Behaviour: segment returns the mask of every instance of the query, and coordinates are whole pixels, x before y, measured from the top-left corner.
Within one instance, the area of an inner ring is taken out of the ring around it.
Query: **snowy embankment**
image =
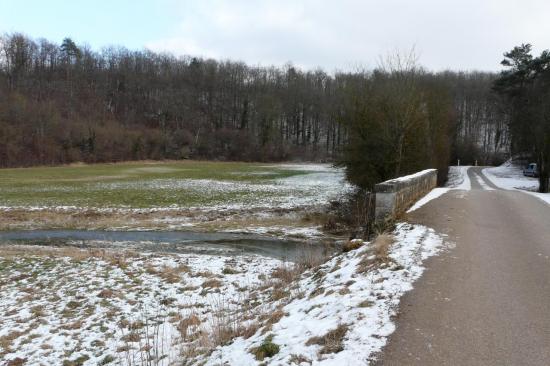
[[[299,265],[260,256],[244,256],[234,257],[188,254],[168,255],[42,247],[3,246],[0,253],[0,359],[14,362],[95,365],[99,364],[140,365],[144,359],[157,360],[151,364],[168,365],[181,363],[217,365],[302,364],[366,364],[383,346],[395,327],[392,318],[396,313],[400,297],[423,272],[422,262],[442,249],[443,240],[431,230],[422,226],[399,224],[392,235],[384,235],[372,243],[352,242],[357,248],[328,259],[305,258],[308,270],[296,272]],[[263,350],[267,343],[273,348],[268,352]]]
[[[540,193],[536,192],[539,186],[538,178],[526,177],[524,175],[521,167],[508,161],[499,167],[495,167],[483,169],[483,174],[497,186],[500,188],[510,190],[519,190],[534,196],[550,204],[550,194],[546,193]]]
[[[407,212],[411,212],[416,210],[433,200],[448,192],[450,190],[471,190],[471,183],[468,176],[467,171],[470,167],[468,166],[450,166],[449,169],[449,174],[448,181],[445,187],[440,187],[436,188],[431,191],[425,196],[416,202]]]
[[[373,243],[366,243],[358,249],[335,257],[314,270],[305,273],[298,282],[296,296],[280,309],[284,315],[268,329],[261,329],[249,338],[239,337],[230,344],[217,348],[208,359],[207,365],[299,365],[304,364],[327,365],[367,365],[386,343],[387,337],[396,329],[392,319],[397,312],[400,297],[412,288],[412,284],[423,272],[422,262],[442,249],[443,241],[434,231],[426,227],[401,223],[397,227],[393,236],[381,236]],[[258,350],[268,346],[278,350],[270,357],[258,356]]]

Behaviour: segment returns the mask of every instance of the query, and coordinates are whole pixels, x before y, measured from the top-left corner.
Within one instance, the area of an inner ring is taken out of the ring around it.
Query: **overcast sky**
[[[450,69],[459,70],[499,70],[503,52],[521,43],[532,43],[536,53],[550,47],[550,0],[409,0],[264,0],[85,0],[0,0],[0,32],[22,32],[36,38],[43,37],[59,43],[65,36],[71,36],[78,44],[87,43],[96,49],[109,45],[122,45],[132,49],[148,48],[157,51],[168,51],[178,55],[191,55],[244,61],[250,64],[282,65],[288,62],[306,68],[320,67],[328,71],[354,69],[358,66],[371,68],[377,65],[379,57],[398,50],[405,51],[414,47],[422,65],[434,70]]]

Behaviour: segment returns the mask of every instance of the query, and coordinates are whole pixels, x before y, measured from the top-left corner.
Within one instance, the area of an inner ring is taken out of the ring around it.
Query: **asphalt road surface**
[[[396,320],[397,327],[375,365],[456,365],[513,366],[550,365],[550,206],[532,196],[516,191],[499,190],[483,175],[480,168],[470,168],[468,172],[472,186],[472,191],[450,191],[408,215],[410,221],[428,226],[447,236],[456,245],[444,253],[427,261],[427,271],[414,285],[414,289],[402,298],[399,315]]]

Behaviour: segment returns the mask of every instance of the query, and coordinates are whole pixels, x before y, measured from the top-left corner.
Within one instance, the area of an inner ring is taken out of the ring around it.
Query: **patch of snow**
[[[242,233],[265,234],[277,234],[277,236],[288,237],[296,237],[313,238],[322,237],[325,235],[322,231],[320,226],[316,227],[298,227],[276,226],[249,226],[236,229],[232,229],[224,230],[224,232],[233,233]]]
[[[472,166],[449,166],[449,176],[448,181],[446,186],[458,190],[471,190],[471,183],[469,177],[467,173],[468,169]]]
[[[409,175],[403,176],[387,181],[387,183],[396,182],[405,182],[419,177],[429,172],[432,172],[437,170],[435,169],[425,169],[427,170],[420,171]]]
[[[268,365],[298,365],[290,361],[293,355],[308,359],[315,365],[367,365],[373,357],[385,344],[387,339],[395,329],[393,318],[397,313],[400,297],[406,292],[412,289],[412,283],[420,277],[424,270],[421,262],[437,253],[443,248],[443,239],[432,230],[424,226],[402,223],[397,225],[394,235],[395,243],[390,247],[389,255],[393,262],[368,271],[361,271],[362,260],[372,258],[370,243],[367,243],[357,250],[342,254],[332,259],[313,272],[306,273],[298,283],[298,292],[303,294],[295,298],[282,309],[285,315],[273,325],[271,331],[265,335],[259,332],[247,339],[237,338],[230,344],[217,348],[207,360],[206,365],[257,365],[261,363],[254,358],[250,351],[261,344],[269,333],[273,336],[272,341],[280,347],[280,351],[274,356],[263,361]],[[347,332],[343,340],[343,350],[337,353],[327,354],[319,354],[321,346],[307,342],[313,337],[320,337],[342,324],[347,326]]]
[[[542,193],[536,192],[539,186],[538,178],[527,177],[523,175],[522,167],[514,164],[509,160],[501,166],[483,169],[483,174],[497,186],[500,188],[510,190],[516,190],[524,192],[537,198],[550,205],[550,193]]]
[[[498,167],[486,168],[482,170],[482,173],[498,187],[504,189],[536,191],[538,188],[538,178],[524,177],[521,167],[508,162]]]
[[[448,192],[451,188],[441,187],[439,187],[432,190],[426,195],[415,203],[407,212],[408,213],[416,210],[423,206],[427,203],[434,199],[435,199]]]
[[[206,330],[213,324],[212,316],[222,298],[227,300],[227,307],[236,307],[256,287],[262,283],[261,276],[266,276],[283,263],[279,260],[255,255],[243,255],[232,258],[220,255],[179,254],[175,255],[142,254],[126,257],[119,262],[114,261],[117,257],[97,258],[87,256],[88,251],[82,251],[83,257],[64,257],[63,252],[54,256],[28,255],[24,257],[0,257],[0,338],[22,330],[2,357],[5,362],[18,358],[26,359],[29,365],[59,365],[84,355],[88,358],[81,365],[90,366],[100,364],[105,356],[112,356],[116,365],[142,364],[145,332],[148,328],[136,328],[143,338],[138,342],[124,340],[124,336],[132,331],[126,324],[150,321],[149,332],[159,332],[147,342],[167,358],[154,364],[162,366],[178,361],[180,348],[184,344],[178,326],[179,320],[196,313]],[[175,270],[174,278],[168,281],[162,275],[171,268]],[[29,252],[53,249],[48,247],[33,246]],[[204,283],[209,280],[218,282],[210,287]],[[234,272],[223,271],[229,266]]]
[[[448,181],[445,187],[439,187],[435,188],[415,203],[407,212],[408,213],[415,211],[429,202],[441,196],[451,190],[471,190],[471,183],[468,176],[467,172],[470,167],[468,166],[450,166],[449,169]]]
[[[550,204],[550,193],[546,193],[534,192],[527,191],[524,193],[527,193],[543,201],[548,204]]]
[[[483,179],[479,174],[474,174],[474,176],[476,180],[480,185],[483,191],[484,190],[495,190],[489,186]]]

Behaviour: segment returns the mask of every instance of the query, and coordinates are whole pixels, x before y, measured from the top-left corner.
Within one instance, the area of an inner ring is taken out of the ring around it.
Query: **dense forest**
[[[18,33],[0,36],[0,167],[10,167],[78,162],[105,162],[145,159],[208,159],[253,161],[302,160],[333,161],[344,153],[348,142],[357,138],[358,102],[366,106],[370,100],[390,100],[400,77],[405,77],[401,71],[381,68],[367,71],[327,73],[321,70],[304,71],[290,65],[283,67],[256,67],[237,62],[184,57],[111,47],[98,52],[67,39],[58,44],[42,39],[35,40]],[[433,73],[414,67],[414,82],[404,94],[408,102],[414,103],[419,120],[403,129],[420,133],[418,123],[422,124],[430,146],[446,144],[450,147],[418,151],[410,143],[401,145],[418,153],[414,164],[393,162],[381,176],[393,175],[426,165],[433,165],[434,156],[446,163],[459,158],[463,163],[486,163],[501,158],[509,145],[506,122],[499,95],[490,89],[498,74],[475,72],[447,72]],[[377,144],[371,140],[363,154],[375,154]],[[378,110],[373,118],[393,118],[386,111]],[[444,137],[436,137],[432,129],[438,129]],[[395,138],[407,141],[398,132]],[[424,147],[424,140],[417,140]],[[391,101],[385,106],[391,109]]]

